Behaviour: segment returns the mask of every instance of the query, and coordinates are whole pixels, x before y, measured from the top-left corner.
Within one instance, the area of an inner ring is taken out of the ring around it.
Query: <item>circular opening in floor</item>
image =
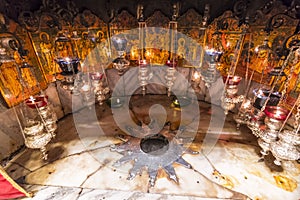
[[[169,147],[169,143],[168,139],[164,136],[160,134],[156,134],[156,135],[151,136],[141,139],[140,146],[141,150],[145,153],[152,155],[156,155],[156,156],[164,154],[167,151]]]

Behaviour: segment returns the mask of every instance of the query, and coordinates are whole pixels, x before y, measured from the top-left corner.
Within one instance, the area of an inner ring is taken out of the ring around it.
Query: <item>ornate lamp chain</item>
[[[300,113],[300,93],[298,97],[298,98],[295,103],[295,105],[299,105],[297,107],[297,112],[295,116],[294,128],[298,127],[297,128],[297,133],[299,131],[300,125],[299,127]]]
[[[277,132],[281,132],[289,118],[297,104],[297,111],[295,116],[294,127],[295,129],[297,126],[297,131],[295,132],[298,132],[300,127],[299,125],[300,113],[300,94],[299,94],[297,99],[293,105],[285,120],[282,125],[279,131]]]

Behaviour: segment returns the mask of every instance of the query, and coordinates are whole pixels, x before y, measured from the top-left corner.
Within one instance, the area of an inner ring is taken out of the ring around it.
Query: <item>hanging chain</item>
[[[230,75],[234,76],[237,66],[239,58],[240,58],[241,52],[241,46],[243,45],[246,33],[246,29],[249,27],[246,25],[245,25],[241,28],[243,29],[239,39],[236,45],[234,53],[234,57],[231,62],[230,68],[229,68],[226,80],[224,84],[226,88],[226,86],[229,80]]]
[[[250,54],[252,38],[252,34],[250,33],[249,35],[248,48],[247,56],[246,61],[246,69],[245,78],[246,82],[247,82],[249,74],[249,68]]]
[[[280,76],[277,76],[271,89],[267,97],[267,99],[261,109],[260,112],[263,112],[264,111],[271,96],[277,83],[278,83],[279,79]],[[279,75],[281,75],[284,69],[288,64],[288,63],[291,58],[293,54],[294,47],[291,47],[290,51],[280,70]]]
[[[299,106],[297,106],[297,111],[295,115],[294,128],[297,128],[299,126],[300,114],[300,94],[298,98],[295,103],[295,104]]]

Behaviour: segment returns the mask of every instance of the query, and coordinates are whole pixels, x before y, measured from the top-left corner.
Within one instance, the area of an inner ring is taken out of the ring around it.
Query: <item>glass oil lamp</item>
[[[264,123],[266,126],[265,130],[262,132],[258,141],[259,146],[262,148],[261,153],[263,156],[267,155],[270,150],[270,145],[271,143],[276,141],[278,136],[278,131],[281,127],[283,122],[288,116],[288,110],[278,106],[266,106],[264,112],[266,116],[264,120]]]
[[[269,45],[269,41],[268,38],[265,38],[261,44],[255,47],[254,52],[255,52],[256,62],[256,66],[257,66],[259,70],[263,69],[262,74],[264,70],[268,71],[273,68],[274,68],[276,55],[275,53]]]
[[[72,92],[74,96],[75,95],[77,96],[81,95],[84,105],[88,106],[92,106],[95,102],[94,93],[93,91],[94,89],[88,73],[83,73],[81,72],[77,74],[75,81],[75,86]]]
[[[270,150],[275,158],[274,163],[277,165],[279,165],[287,163],[287,161],[292,161],[299,160],[300,158],[300,153],[299,149],[300,141],[300,136],[299,132],[300,128],[300,95],[298,95],[298,97],[290,111],[289,115],[291,115],[294,108],[295,107],[297,107],[297,111],[294,117],[294,128],[292,129],[286,129],[282,131],[281,131],[287,121],[286,119],[284,123],[281,127],[278,134],[278,140],[274,142],[272,142],[270,146]],[[288,167],[290,167],[289,164]]]
[[[255,89],[254,88],[253,93],[255,97],[255,100],[253,106],[258,109],[261,109],[266,102],[267,100],[267,106],[277,106],[279,102],[281,97],[281,93],[276,91],[272,91],[268,89],[259,88],[261,89]]]
[[[150,75],[148,68],[148,64],[146,60],[144,59],[138,61],[139,67],[139,76],[138,74],[139,83],[142,88],[142,94],[145,95],[146,93],[146,85],[147,85],[149,80],[151,79],[152,75],[151,73]]]
[[[225,91],[221,99],[221,105],[224,110],[224,112],[227,116],[229,110],[231,110],[236,106],[234,105],[241,102],[244,100],[244,96],[242,95],[237,96],[238,89],[238,85],[242,79],[242,78],[238,76],[233,76],[229,75],[222,78],[225,83]]]
[[[37,109],[37,113],[41,118],[41,119],[44,123],[46,130],[51,133],[52,137],[55,137],[55,132],[57,128],[57,123],[56,125],[57,118],[56,114],[53,110],[51,103],[48,101],[48,97],[42,94],[41,95],[37,95],[33,97],[32,96],[29,98],[25,100],[25,103],[29,108],[33,109]]]
[[[240,125],[243,124],[247,124],[251,118],[251,113],[253,113],[253,109],[254,109],[252,105],[252,101],[249,99],[244,98],[244,99],[241,105],[237,114],[235,115],[234,116],[234,120],[236,121],[237,125],[237,129],[239,129]]]
[[[94,89],[94,91],[93,91],[96,97],[96,99],[99,103],[101,106],[106,99],[109,92],[110,91],[108,86],[104,80],[106,78],[104,73],[98,72],[90,72],[90,78],[92,86]]]
[[[217,78],[220,77],[220,74],[217,68],[218,68],[218,63],[221,57],[222,54],[223,53],[214,49],[208,49],[206,50],[205,51],[204,58],[205,62],[204,63],[200,70],[201,72],[201,76],[203,80],[205,83],[206,87],[210,87],[212,83],[216,82]]]
[[[33,149],[40,149],[43,155],[43,159],[47,160],[46,146],[51,140],[55,136],[55,132],[57,128],[57,124],[56,123],[57,119],[56,115],[52,110],[50,106],[48,101],[47,96],[41,95],[31,96],[27,99],[25,99],[23,107],[20,109],[18,114],[19,124],[21,127],[25,142],[26,147]]]
[[[252,105],[253,105],[253,108],[249,114],[250,116],[250,120],[247,124],[248,128],[252,130],[252,133],[258,137],[260,137],[260,132],[257,128],[258,124],[264,123],[263,121],[265,117],[265,113],[263,109],[266,106],[277,106],[279,102],[281,97],[281,93],[279,92],[272,92],[271,90],[262,88],[257,88],[253,90],[254,97]]]
[[[201,90],[200,87],[201,74],[199,70],[198,69],[200,68],[194,68],[191,76],[191,84],[192,88],[196,91],[200,91]]]
[[[175,79],[176,81],[176,75],[175,77],[177,62],[175,59],[168,59],[166,62],[166,64],[167,68],[165,77],[167,89],[167,95],[170,96],[171,94],[172,87],[174,84]]]
[[[84,105],[88,106],[89,107],[95,104],[95,100],[101,105],[103,104],[104,100],[106,100],[108,94],[110,90],[109,91],[108,83],[106,78],[105,71],[102,66],[102,64],[100,64],[97,68],[97,65],[93,65],[89,66],[90,62],[89,63],[83,64],[82,65],[82,70],[76,77],[75,82],[75,86],[73,92],[74,95],[81,95]]]
[[[56,62],[59,66],[61,70],[61,75],[65,78],[62,82],[62,86],[64,89],[72,91],[74,88],[74,82],[76,75],[80,70],[80,60],[77,55],[73,47],[72,40],[63,33],[59,33],[55,41],[55,50],[56,56],[55,60]]]
[[[117,52],[118,56],[117,58],[113,60],[113,67],[118,70],[118,74],[121,76],[122,75],[128,70],[130,62],[125,58],[125,53],[127,45],[127,40],[123,37],[119,36],[116,36],[112,37],[112,42]]]

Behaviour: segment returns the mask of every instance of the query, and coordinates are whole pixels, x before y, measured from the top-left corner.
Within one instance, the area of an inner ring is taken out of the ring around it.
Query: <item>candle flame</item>
[[[35,98],[32,96],[30,96],[29,99],[33,104],[35,102]]]
[[[197,80],[200,78],[200,73],[197,71],[195,71],[193,75],[193,77],[196,81]]]

